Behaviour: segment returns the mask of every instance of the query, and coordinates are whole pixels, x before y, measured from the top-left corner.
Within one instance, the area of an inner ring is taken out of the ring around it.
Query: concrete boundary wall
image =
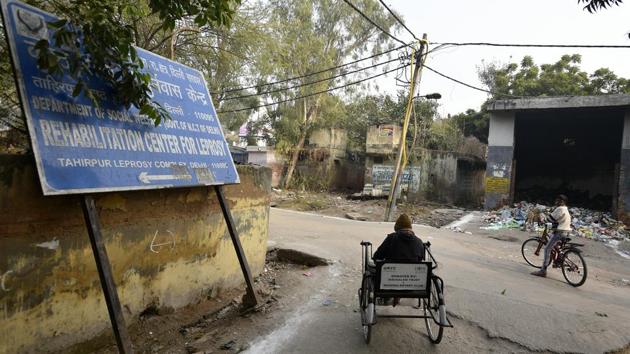
[[[110,324],[80,206],[80,196],[43,197],[32,157],[0,155],[0,353],[35,352],[58,350],[89,339],[105,331],[110,331]],[[135,322],[140,312],[152,305],[176,309],[198,301],[214,290],[242,287],[244,280],[213,189],[200,187],[178,189],[99,194],[95,197],[103,229],[103,235],[127,324]],[[243,246],[254,275],[259,274],[264,266],[269,216],[270,169],[260,167],[238,166],[242,184],[226,187],[226,197],[232,209]]]
[[[494,209],[502,206],[508,203],[510,199],[510,187],[512,180],[512,165],[514,150],[515,113],[511,111],[506,112],[491,112],[489,131],[489,142],[486,171],[485,190],[485,200],[484,205],[486,209]]]

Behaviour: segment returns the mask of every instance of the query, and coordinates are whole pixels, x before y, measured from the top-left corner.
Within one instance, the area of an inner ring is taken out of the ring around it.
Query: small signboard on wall
[[[390,186],[392,181],[395,166],[376,164],[372,166],[372,184],[375,186]],[[402,186],[403,190],[409,190],[413,192],[417,192],[419,188],[421,167],[407,167],[403,170],[402,179]]]
[[[501,193],[505,194],[509,193],[510,189],[510,179],[502,177],[486,177],[485,186],[485,191],[488,193]]]

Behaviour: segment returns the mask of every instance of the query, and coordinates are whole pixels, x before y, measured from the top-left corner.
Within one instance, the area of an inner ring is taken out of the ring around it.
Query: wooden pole
[[[403,127],[397,156],[396,167],[392,176],[392,183],[388,200],[388,203],[385,214],[385,221],[392,221],[392,217],[396,211],[396,202],[400,195],[401,182],[404,170],[403,165],[403,159],[406,146],[406,136],[410,119],[415,91],[419,83],[424,61],[423,57],[427,41],[426,32],[420,42],[420,47],[415,57],[415,63],[412,80],[411,88],[409,94],[409,101],[403,121]]]

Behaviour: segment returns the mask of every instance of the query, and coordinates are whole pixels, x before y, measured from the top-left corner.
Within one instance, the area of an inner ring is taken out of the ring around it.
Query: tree
[[[624,0],[578,0],[578,4],[579,3],[587,4],[583,8],[591,13],[604,9],[609,8],[615,5],[618,6],[622,4]]]
[[[630,93],[630,81],[615,74],[609,68],[600,68],[590,74],[580,69],[581,57],[578,53],[571,55],[563,55],[556,63],[537,65],[531,56],[526,56],[521,60],[520,64],[512,63],[502,65],[492,64],[482,67],[478,73],[481,81],[492,93],[490,98],[482,106],[479,112],[471,109],[451,117],[465,134],[474,136],[483,142],[487,144],[489,117],[486,106],[490,100],[524,97],[587,95],[596,95]]]
[[[4,28],[0,28],[0,130],[4,127],[26,133],[26,125],[21,113],[19,100],[18,99],[15,86],[12,66],[10,62],[10,57],[6,40]]]
[[[261,11],[256,0],[246,0],[239,7],[234,9],[230,26],[220,26],[215,23],[199,26],[195,23],[195,17],[189,16],[175,22],[175,27],[171,29],[165,28],[165,21],[151,7],[149,1],[127,2],[127,6],[132,4],[134,8],[119,15],[112,13],[103,21],[126,24],[124,30],[129,30],[134,45],[178,61],[202,71],[207,80],[215,106],[219,109],[238,109],[256,106],[260,101],[254,97],[222,102],[221,98],[225,96],[223,90],[253,83],[249,78],[257,76],[254,60],[261,47],[265,47],[268,40],[263,29],[268,14]],[[23,141],[22,146],[28,146],[25,121],[22,116],[13,78],[4,31],[0,30],[0,108],[0,129],[5,126],[10,128],[15,132],[21,132]],[[221,121],[226,129],[234,130],[247,119],[249,112],[244,111],[236,113],[223,115]],[[54,13],[61,13],[59,9],[74,4],[51,2],[34,5]],[[124,0],[115,2],[123,8]],[[84,1],[81,6],[92,6]],[[74,2],[75,7],[81,5]]]
[[[270,81],[280,78],[303,76],[331,67],[337,66],[348,60],[361,56],[370,51],[377,52],[385,45],[391,44],[389,38],[364,19],[351,8],[341,1],[325,0],[304,1],[300,0],[270,0],[269,35],[275,39],[259,59],[262,77]],[[278,130],[276,140],[285,137],[289,139],[281,144],[288,147],[290,157],[284,185],[290,185],[299,154],[303,148],[306,138],[320,116],[326,94],[312,95],[316,92],[325,90],[339,84],[341,80],[326,79],[339,73],[338,69],[295,80],[286,86],[295,86],[321,80],[320,82],[266,95],[267,99],[278,100],[313,95],[296,101],[280,105],[276,108],[267,111],[269,117],[277,128],[288,128],[289,134]],[[374,0],[363,0],[356,3],[367,15],[386,29],[394,29],[395,19],[390,15]],[[343,70],[352,70],[351,65]],[[291,122],[279,122],[279,120],[288,120]]]
[[[38,53],[38,65],[42,70],[55,74],[68,74],[76,80],[74,95],[84,94],[96,101],[82,79],[87,75],[96,75],[113,87],[118,100],[128,108],[133,105],[155,121],[156,125],[169,116],[167,112],[150,98],[150,75],[142,71],[143,65],[135,50],[134,44],[153,51],[165,46],[169,39],[178,32],[178,26],[187,21],[191,22],[198,28],[209,26],[221,27],[229,25],[241,0],[152,0],[139,2],[126,0],[80,0],[71,2],[57,1],[50,2],[51,11],[61,16],[60,20],[47,24],[55,31],[51,39],[42,39],[36,43],[35,48]],[[151,30],[146,37],[141,36],[141,28],[146,25],[150,26]],[[61,60],[66,60],[70,66],[66,69],[60,64]]]
[[[476,138],[481,142],[487,144],[488,142],[489,114],[485,109],[485,103],[479,112],[473,109],[468,109],[465,113],[460,113],[451,117],[456,125],[461,131],[464,136],[472,136]]]
[[[229,131],[236,130],[247,121],[253,110],[248,108],[260,105],[260,98],[255,95],[256,91],[251,89],[239,90],[240,87],[247,87],[258,84],[259,73],[257,59],[262,51],[274,40],[266,34],[265,28],[268,17],[268,9],[257,1],[245,1],[238,10],[233,19],[230,27],[210,28],[203,28],[200,32],[188,31],[182,32],[178,39],[173,43],[173,53],[178,61],[201,70],[207,78],[208,85],[215,108],[219,111],[230,112],[221,114],[221,122],[224,128]],[[234,97],[247,96],[243,98]]]
[[[395,109],[396,103],[392,97],[388,95],[369,95],[361,97],[352,98],[346,107],[346,113],[343,124],[348,133],[350,150],[351,149],[364,151],[365,146],[367,131],[370,126],[395,123],[401,119],[402,115],[394,115],[392,114]]]
[[[367,132],[370,126],[389,124],[401,125],[408,98],[408,93],[404,91],[399,91],[394,98],[390,94],[359,96],[352,99],[345,106],[345,115],[336,118],[337,127],[344,129],[348,132],[349,146],[352,150],[364,151],[365,147]],[[427,131],[432,125],[437,113],[438,104],[435,100],[415,99],[410,125],[408,132],[407,141],[412,144],[416,141],[420,145],[423,138]]]
[[[630,92],[630,87],[628,80],[616,76],[613,72],[606,68],[599,69],[590,75],[580,69],[581,55],[575,54],[571,55],[564,55],[555,64],[548,64],[536,65],[531,56],[525,56],[519,65],[512,63],[505,65],[490,64],[479,71],[479,76],[482,82],[493,92],[492,98],[497,99],[518,96],[551,96],[574,95],[594,95],[624,93]]]

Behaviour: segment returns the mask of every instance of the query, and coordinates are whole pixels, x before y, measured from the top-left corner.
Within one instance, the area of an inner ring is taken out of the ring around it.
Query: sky
[[[481,42],[547,44],[597,44],[630,45],[630,0],[620,6],[590,14],[575,0],[482,0],[478,1],[464,0],[385,0],[389,7],[401,14],[406,25],[420,38],[426,32],[430,42]],[[484,63],[498,63],[519,62],[526,55],[531,55],[537,64],[554,63],[564,54],[582,54],[581,69],[590,73],[601,67],[607,67],[620,76],[630,78],[630,49],[587,49],[459,47],[443,50],[429,55],[426,64],[436,70],[462,81],[482,88],[476,69]],[[488,95],[471,89],[424,70],[419,89],[420,95],[436,92],[441,94],[439,114],[443,116],[462,112],[469,108],[478,109]],[[393,93],[397,91],[393,75],[389,75],[377,82],[382,91]],[[413,40],[409,33],[402,29],[394,35],[406,42]]]

